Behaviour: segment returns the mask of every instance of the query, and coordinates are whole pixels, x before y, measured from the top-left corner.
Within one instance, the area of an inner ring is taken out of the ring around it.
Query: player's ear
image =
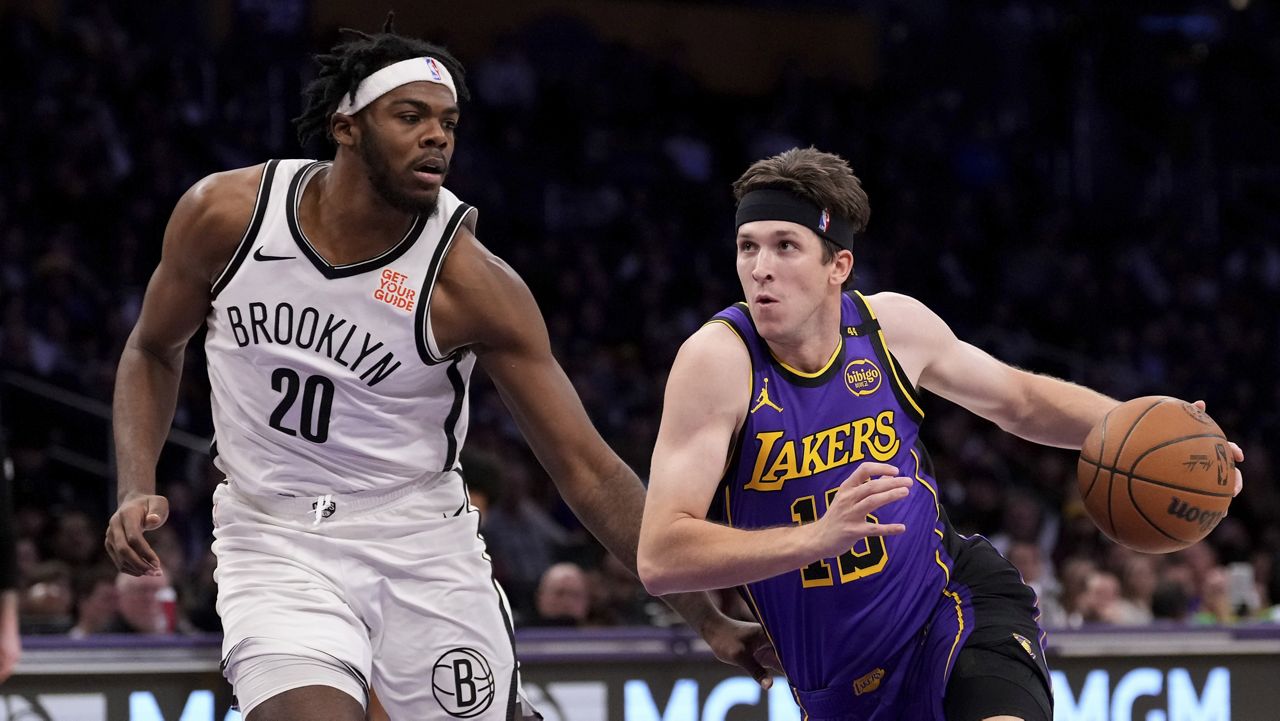
[[[846,249],[841,249],[836,252],[832,265],[831,274],[831,279],[834,284],[838,286],[843,286],[852,273],[854,265],[854,258],[852,252]]]
[[[341,146],[354,147],[358,141],[359,129],[357,122],[353,116],[335,112],[330,118],[329,125],[331,135],[336,143]]]

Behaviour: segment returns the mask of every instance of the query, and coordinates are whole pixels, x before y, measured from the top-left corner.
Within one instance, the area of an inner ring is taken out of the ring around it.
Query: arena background
[[[173,505],[169,524],[153,536],[174,591],[118,585],[100,543],[115,498],[108,415],[114,371],[176,198],[204,174],[278,157],[325,157],[328,147],[298,148],[290,123],[313,69],[308,56],[333,44],[338,26],[375,30],[394,7],[398,30],[447,44],[466,65],[475,100],[465,108],[449,187],[480,209],[479,237],[524,276],[545,312],[555,349],[605,438],[644,477],[656,429],[666,371],[682,339],[739,294],[733,272],[730,182],[754,159],[810,143],[848,158],[871,196],[871,226],[855,250],[859,289],[908,292],[936,308],[960,335],[1011,363],[1084,383],[1121,398],[1160,393],[1200,400],[1246,454],[1246,490],[1208,541],[1174,556],[1142,557],[1107,542],[1083,515],[1074,487],[1075,454],[1026,444],[938,399],[927,398],[925,432],[952,519],[962,531],[987,534],[1019,567],[1043,598],[1061,719],[1274,719],[1280,662],[1280,508],[1273,447],[1280,428],[1280,211],[1280,9],[1262,0],[714,2],[495,0],[371,5],[324,0],[169,2],[0,0],[0,236],[0,417],[13,463],[12,495],[25,654],[16,675],[0,689],[0,719],[224,719],[228,692],[218,675],[210,535],[209,393],[199,341],[190,346],[174,433],[161,461],[160,486]],[[489,383],[477,373],[465,463],[500,579],[512,597],[529,679],[565,719],[796,719],[785,697],[754,696],[587,538],[523,443]]]

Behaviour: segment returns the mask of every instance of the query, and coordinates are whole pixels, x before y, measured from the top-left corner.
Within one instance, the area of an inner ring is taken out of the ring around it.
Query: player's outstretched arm
[[[736,586],[799,569],[820,558],[837,555],[868,535],[893,535],[905,531],[901,524],[867,524],[865,515],[887,503],[906,496],[910,479],[893,477],[898,469],[879,463],[862,463],[841,489],[829,511],[816,524],[746,531],[708,521],[706,515],[727,463],[732,441],[745,415],[750,392],[751,365],[744,347],[731,331],[718,324],[707,324],[682,346],[668,379],[663,414],[653,460],[639,547],[639,573],[647,589],[655,594]]]
[[[197,183],[180,199],[166,228],[161,260],[148,285],[138,320],[128,339],[118,367],[113,402],[113,428],[117,458],[119,507],[109,522],[105,546],[119,570],[135,575],[160,573],[159,559],[142,534],[163,524],[169,511],[166,498],[155,494],[155,466],[172,421],[187,341],[200,327],[208,313],[212,283],[228,262],[249,223],[262,166],[213,175]]]
[[[938,315],[914,298],[896,293],[878,293],[867,299],[882,327],[888,346],[913,382],[995,423],[1006,431],[1028,440],[1051,446],[1079,449],[1088,433],[1119,401],[1083,386],[1042,374],[1031,373],[1001,362],[986,352],[960,339]]]
[[[479,364],[490,377],[525,438],[571,508],[593,534],[618,558],[634,570],[636,533],[645,490],[635,475],[606,444],[590,421],[573,386],[552,353],[545,323],[531,293],[516,273],[499,258],[488,252],[468,231],[460,230],[461,235],[448,255],[430,307],[432,327],[442,352],[464,347],[475,353]]]
[[[450,252],[431,302],[432,327],[438,345],[444,353],[464,346],[476,353],[478,362],[489,375],[529,445],[583,525],[632,571],[636,571],[636,547],[646,491],[637,476],[606,444],[589,419],[572,384],[552,354],[545,323],[527,286],[504,262],[484,249],[468,230],[461,235]],[[770,682],[756,655],[768,641],[758,625],[737,622],[718,612],[706,593],[663,597],[709,644],[719,659],[742,666],[765,686]]]

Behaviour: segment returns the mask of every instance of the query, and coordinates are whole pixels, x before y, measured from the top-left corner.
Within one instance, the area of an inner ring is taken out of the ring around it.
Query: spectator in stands
[[[1056,579],[1047,574],[1040,546],[1032,542],[1014,541],[1006,554],[1009,560],[1019,571],[1024,581],[1035,592],[1040,613],[1040,624],[1045,627],[1065,626],[1067,614],[1060,601],[1061,589]]]
[[[1059,575],[1061,582],[1061,588],[1059,602],[1065,613],[1064,625],[1070,627],[1079,627],[1085,620],[1085,614],[1091,610],[1091,601],[1088,597],[1088,588],[1089,580],[1097,570],[1096,564],[1088,558],[1072,557],[1065,562]]]
[[[1189,598],[1184,584],[1178,580],[1170,579],[1164,579],[1158,582],[1152,596],[1152,612],[1153,620],[1177,623],[1184,623],[1190,615]]]
[[[72,606],[71,573],[67,564],[57,561],[46,561],[38,564],[34,569],[29,583],[22,592],[19,604],[22,634],[64,634],[72,627]]]
[[[1267,595],[1267,601],[1270,605],[1264,608],[1258,616],[1263,620],[1275,623],[1280,623],[1280,553],[1268,556],[1269,567],[1268,568],[1266,589]]]
[[[590,591],[590,624],[599,626],[651,625],[653,613],[669,608],[648,595],[636,576],[632,574],[612,554],[606,554],[595,567],[587,571],[588,583]]]
[[[534,610],[529,603],[534,597],[535,591],[559,551],[569,544],[569,532],[528,494],[531,469],[521,464],[510,464],[503,468],[501,496],[481,518],[481,531],[490,552],[495,558],[495,575],[509,595],[518,614],[527,615]]]
[[[536,614],[527,625],[536,626],[584,626],[589,615],[591,598],[586,575],[578,565],[566,561],[551,565],[543,574],[536,591],[535,608]]]
[[[189,624],[180,614],[175,590],[166,575],[148,576],[133,576],[120,572],[115,579],[119,602],[119,614],[122,621],[121,630],[127,633],[162,635],[177,633],[187,633],[191,631]]]
[[[105,528],[99,523],[95,523],[87,513],[77,510],[63,512],[56,518],[50,545],[51,557],[64,562],[75,568],[89,565],[96,558],[102,554],[102,538]]]
[[[1079,602],[1079,612],[1084,623],[1117,624],[1121,622],[1120,595],[1120,582],[1113,573],[1096,569],[1088,578],[1085,592]]]
[[[1230,598],[1228,573],[1226,567],[1216,566],[1207,571],[1202,582],[1200,601],[1197,611],[1192,617],[1192,623],[1203,625],[1231,625],[1239,620]]]
[[[75,615],[75,624],[67,634],[72,638],[83,638],[91,635],[116,631],[120,628],[118,593],[116,587],[117,571],[110,567],[96,566],[78,573],[73,580]]]
[[[1152,599],[1158,580],[1156,569],[1158,559],[1153,556],[1129,552],[1123,562],[1120,578],[1122,596],[1118,602],[1117,623],[1128,625],[1148,624],[1152,619]]]

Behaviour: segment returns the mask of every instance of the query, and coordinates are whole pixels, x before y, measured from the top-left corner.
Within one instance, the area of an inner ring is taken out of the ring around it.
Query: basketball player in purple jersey
[[[389,21],[382,34],[359,36],[325,54],[298,125],[301,137],[325,134],[338,146],[334,161],[279,160],[205,177],[179,200],[165,234],[162,257],[120,362],[113,410],[121,502],[109,525],[105,546],[119,568],[134,575],[160,573],[159,559],[143,535],[165,522],[169,504],[156,490],[155,465],[173,414],[186,343],[203,324],[209,328],[206,343],[216,431],[215,462],[228,476],[214,495],[218,607],[224,626],[224,669],[249,720],[357,721],[364,718],[370,684],[393,719],[506,721],[537,716],[521,698],[509,619],[478,530],[478,512],[469,505],[458,460],[467,425],[467,382],[474,364],[487,370],[526,438],[571,507],[611,551],[633,568],[644,490],[636,475],[604,444],[552,353],[542,316],[522,279],[477,240],[475,211],[444,187],[466,91],[461,65],[441,48],[391,33]],[[720,615],[703,593],[671,600],[720,657],[741,664],[765,685],[770,681],[754,654],[769,652],[761,629]]]
[[[638,550],[640,577],[655,594],[738,585],[773,641],[798,703],[810,721],[1051,721],[1051,692],[1033,592],[984,538],[960,536],[950,525],[918,433],[922,417],[917,388],[928,389],[1029,440],[1075,450],[1116,401],[1081,386],[1010,367],[957,338],[936,313],[904,294],[843,292],[853,270],[853,240],[869,219],[868,199],[846,162],[833,154],[797,149],[753,164],[737,182],[737,270],[746,300],[720,312],[685,343],[671,369]]]

